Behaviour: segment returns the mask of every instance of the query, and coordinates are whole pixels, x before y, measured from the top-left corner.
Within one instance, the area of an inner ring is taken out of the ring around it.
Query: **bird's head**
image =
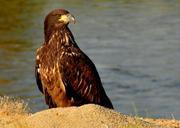
[[[73,15],[70,14],[67,10],[61,9],[56,9],[52,11],[46,16],[44,23],[44,28],[45,36],[50,35],[52,31],[52,30],[59,29],[60,29],[65,26],[65,27],[70,23],[72,22],[75,23],[75,19]]]

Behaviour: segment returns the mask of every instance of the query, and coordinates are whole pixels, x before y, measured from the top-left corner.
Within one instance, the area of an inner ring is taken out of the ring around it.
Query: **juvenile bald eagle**
[[[67,25],[71,22],[75,22],[75,18],[67,11],[63,9],[56,9],[48,14],[45,19],[44,24],[44,28],[45,40],[42,46],[37,49],[36,58],[36,63],[35,70],[36,80],[39,90],[45,95],[45,99],[46,103],[50,108],[55,107],[78,106],[85,104],[92,103],[101,105],[110,108],[114,108],[111,102],[107,96],[104,89],[103,89],[101,81],[98,73],[94,64],[84,52],[80,49],[76,43],[72,34]]]

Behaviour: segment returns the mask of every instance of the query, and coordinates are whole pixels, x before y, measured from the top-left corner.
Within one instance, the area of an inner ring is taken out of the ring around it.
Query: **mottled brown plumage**
[[[74,17],[67,11],[62,9],[58,9],[49,13],[45,18],[44,27],[45,41],[41,47],[37,49],[36,58],[36,66],[35,71],[36,75],[36,79],[39,90],[45,95],[45,99],[47,104],[50,108],[55,107],[78,106],[85,104],[90,103],[98,104],[109,108],[113,108],[112,104],[106,94],[104,90],[98,73],[95,66],[89,58],[88,56],[83,53],[75,42],[74,38],[71,32],[68,27],[69,22],[74,21]]]

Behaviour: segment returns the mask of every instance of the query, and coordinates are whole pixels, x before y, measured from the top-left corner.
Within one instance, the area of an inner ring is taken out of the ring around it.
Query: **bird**
[[[64,9],[55,9],[48,14],[45,18],[44,23],[44,41],[41,46],[42,47],[37,48],[36,52],[35,67],[35,72],[36,82],[39,89],[45,97],[45,101],[49,108],[79,106],[86,104],[95,104],[103,106],[110,109],[113,109],[113,106],[102,85],[101,80],[94,63],[92,61],[79,47],[76,42],[74,37],[68,26],[71,23],[75,23],[75,17],[68,11]]]

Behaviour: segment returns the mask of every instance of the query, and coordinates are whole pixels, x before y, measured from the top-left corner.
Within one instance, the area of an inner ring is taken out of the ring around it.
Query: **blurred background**
[[[10,0],[12,1],[1,0],[0,7],[0,95],[6,95],[21,98],[28,102],[32,112],[48,108],[45,104],[44,97],[37,88],[34,75],[34,70],[35,50],[41,45],[44,40],[43,29],[43,21],[47,13],[56,8],[64,8],[70,11],[76,17],[77,23],[69,26],[72,31],[79,46],[94,62],[102,79],[103,85],[116,110],[124,114],[158,118],[171,118],[180,119],[180,1],[176,0],[88,0]]]

